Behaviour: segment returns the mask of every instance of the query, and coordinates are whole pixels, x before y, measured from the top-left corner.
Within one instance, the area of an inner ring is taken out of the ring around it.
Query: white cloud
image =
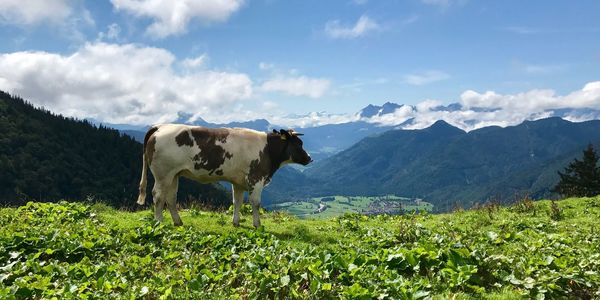
[[[330,114],[322,112],[313,112],[303,115],[294,115],[286,116],[276,115],[268,119],[272,124],[276,124],[282,126],[286,126],[290,128],[303,128],[312,127],[330,124],[337,124],[350,122],[359,120],[359,117],[357,116],[345,114]]]
[[[264,71],[267,70],[271,70],[275,68],[275,65],[270,63],[262,62],[260,62],[259,65],[259,69]]]
[[[98,35],[98,41],[109,40],[119,40],[120,38],[121,28],[118,24],[114,23],[113,23],[108,26],[107,27],[107,31],[105,32],[100,32]]]
[[[310,78],[305,76],[289,77],[279,76],[264,82],[261,87],[262,91],[273,92],[282,92],[294,96],[307,96],[311,98],[319,98],[323,96],[329,88],[331,84],[330,80],[322,78]]]
[[[567,67],[567,65],[561,64],[551,64],[547,65],[533,64],[520,64],[520,63],[516,66],[526,73],[533,74],[547,74],[559,72],[565,70]]]
[[[404,76],[404,82],[411,85],[423,85],[447,79],[451,77],[446,73],[441,71],[435,70],[429,70],[421,73],[409,74]]]
[[[113,123],[146,124],[173,121],[179,111],[189,111],[215,116],[228,114],[229,108],[252,95],[252,82],[246,74],[211,71],[207,70],[178,74],[174,69],[174,64],[178,63],[173,54],[164,49],[127,44],[121,45],[102,43],[84,44],[72,55],[62,55],[45,52],[17,52],[0,55],[0,89],[14,93],[58,113],[83,118],[93,118]]]
[[[353,26],[345,26],[341,24],[339,20],[328,21],[325,25],[325,33],[332,38],[351,39],[361,37],[366,35],[367,33],[381,29],[381,26],[373,20],[367,16],[363,15],[357,21]]]
[[[207,54],[203,54],[193,58],[189,58],[185,59],[182,61],[182,65],[187,69],[195,69],[203,66],[207,63],[208,59],[208,55]]]
[[[205,24],[216,22],[224,22],[244,4],[244,0],[179,0],[175,1],[169,0],[110,0],[117,10],[121,10],[139,17],[149,17],[155,21],[147,29],[147,33],[154,37],[163,38],[172,35],[176,35],[185,32],[189,23],[194,19]]]
[[[526,120],[534,120],[554,116],[556,110],[573,109],[583,109],[584,113],[571,115],[567,113],[564,117],[571,120],[582,121],[600,117],[597,110],[600,105],[600,81],[588,83],[581,89],[562,96],[558,95],[552,90],[531,90],[526,92],[514,94],[500,94],[493,91],[487,91],[482,93],[470,90],[463,92],[460,97],[461,109],[451,110],[438,109],[442,102],[434,100],[426,100],[414,106],[404,106],[398,109],[394,113],[378,116],[364,120],[385,125],[399,125],[408,120],[412,120],[409,125],[402,126],[403,128],[410,129],[426,128],[438,120],[444,120],[453,125],[466,130],[471,130],[488,126],[510,126],[519,124]],[[592,112],[586,113],[586,109],[592,109]]]
[[[71,6],[69,4],[73,1],[67,0],[2,0],[0,3],[0,22],[18,25],[30,25],[37,24],[44,21],[59,22],[65,19],[71,14],[72,10]]]

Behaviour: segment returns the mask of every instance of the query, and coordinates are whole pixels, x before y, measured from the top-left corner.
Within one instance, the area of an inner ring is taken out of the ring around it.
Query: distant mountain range
[[[411,124],[411,118],[396,126],[381,126],[368,120],[397,114],[399,110],[414,108],[388,102],[381,106],[370,105],[358,112],[355,121],[304,128],[305,147],[321,159],[301,171],[287,166],[278,171],[263,195],[264,205],[311,197],[337,195],[356,196],[374,196],[390,194],[423,199],[434,204],[437,211],[446,211],[457,205],[464,207],[487,201],[510,202],[517,195],[529,194],[533,198],[552,196],[551,189],[558,180],[557,171],[562,169],[590,143],[600,146],[600,119],[575,123],[556,117],[527,121],[515,126],[502,127],[494,126],[465,131],[444,121],[438,121],[424,129],[402,129]],[[18,203],[27,199],[50,200],[65,199],[80,199],[89,195],[95,195],[116,206],[129,206],[136,193],[139,177],[141,145],[109,128],[92,126],[89,122],[54,115],[48,111],[37,109],[20,99],[0,92],[0,109],[3,113],[0,121],[6,129],[0,136],[0,173],[1,203]],[[200,186],[184,181],[180,197],[193,194],[212,198],[215,205],[226,205],[229,201],[226,191],[214,186]],[[264,131],[277,127],[265,120],[223,124],[215,124],[197,119],[193,124],[211,127],[246,127]],[[144,139],[144,126],[114,125],[138,140]],[[445,106],[430,107],[429,110],[448,111],[464,109],[458,103]],[[595,110],[577,110],[583,114],[595,114]],[[573,114],[574,110],[553,112],[559,114]],[[182,115],[180,121],[185,121],[186,116]]]
[[[580,119],[600,118],[600,110],[590,109],[560,109],[545,112],[517,125],[504,127],[491,126],[465,131],[464,127],[481,126],[483,120],[473,119],[463,119],[460,128],[448,121],[439,120],[428,127],[420,128],[423,123],[418,114],[425,110],[432,116],[451,116],[469,113],[493,114],[496,110],[492,108],[464,107],[459,103],[424,108],[387,102],[382,105],[368,105],[355,114],[348,122],[303,128],[305,147],[317,161],[304,170],[286,167],[276,173],[272,183],[265,191],[263,199],[265,204],[340,194],[348,196],[363,195],[373,196],[389,194],[414,198],[422,198],[434,204],[437,211],[445,211],[456,205],[466,207],[486,201],[510,202],[518,195],[528,194],[534,198],[552,196],[551,189],[558,180],[557,171],[562,169],[574,158],[580,156],[583,148],[589,143],[600,144],[600,121],[571,122],[561,118]],[[200,119],[189,124],[211,127],[245,127],[263,131],[281,127],[262,119],[246,122],[219,124],[210,123]],[[143,130],[121,130],[139,140],[143,137]],[[177,122],[186,123],[190,116],[182,114]],[[540,115],[552,117],[539,119]]]
[[[306,148],[316,161],[329,157],[351,146],[366,137],[393,129],[421,129],[429,126],[437,120],[442,119],[456,127],[466,130],[488,126],[495,121],[478,119],[493,113],[498,109],[486,107],[464,107],[461,103],[423,107],[386,102],[382,106],[370,104],[353,115],[346,116],[346,122],[308,127],[297,129],[305,133],[304,139]],[[193,114],[185,113],[180,113],[178,118],[174,122],[215,128],[220,127],[243,127],[263,131],[269,131],[274,128],[278,129],[288,127],[270,123],[267,119],[260,119],[243,122],[219,123],[211,123],[201,119],[192,120]],[[550,117],[558,117],[570,120],[579,120],[600,119],[600,110],[588,108],[568,108],[563,109],[550,110],[526,117],[526,118],[513,124],[517,124],[524,120],[533,120]],[[148,126],[135,126],[123,124],[105,124],[133,137],[141,142]],[[315,117],[327,117],[326,113],[316,113]],[[295,115],[289,117],[300,119],[307,116]]]
[[[515,196],[528,194],[534,198],[551,196],[551,189],[559,179],[555,171],[562,170],[573,158],[581,156],[581,152],[589,142],[600,146],[600,120],[575,123],[558,118],[548,118],[503,128],[495,126],[466,132],[443,121],[438,121],[428,128],[417,130],[392,130],[365,138],[348,149],[316,163],[303,173],[287,170],[276,175],[272,183],[265,192],[269,201],[276,202],[293,200],[316,196],[339,195],[376,195],[395,194],[401,196],[422,198],[434,204],[438,211],[446,211],[456,205],[466,207],[487,201],[510,202]]]

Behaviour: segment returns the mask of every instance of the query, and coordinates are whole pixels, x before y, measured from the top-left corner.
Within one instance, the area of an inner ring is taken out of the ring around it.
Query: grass
[[[154,224],[151,211],[127,212],[100,205],[31,203],[22,208],[0,208],[0,299],[98,298],[191,299],[197,298],[242,299],[256,298],[361,299],[381,298],[386,299],[513,299],[537,297],[584,299],[600,297],[600,233],[596,227],[600,215],[600,197],[520,203],[507,207],[488,205],[475,210],[436,215],[423,213],[400,216],[365,216],[353,214],[327,219],[300,219],[283,211],[262,214],[263,229],[253,230],[251,214],[243,215],[240,228],[232,227],[230,213],[207,212],[194,209],[181,211],[184,227],[173,227],[168,212],[163,224]]]

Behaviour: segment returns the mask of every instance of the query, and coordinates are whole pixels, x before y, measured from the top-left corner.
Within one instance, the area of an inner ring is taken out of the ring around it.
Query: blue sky
[[[537,91],[552,91],[553,106],[544,106],[539,109],[556,108],[561,101],[574,101],[573,107],[595,107],[600,101],[595,93],[582,101],[569,96],[582,91],[586,85],[600,80],[600,1],[504,1],[436,0],[381,1],[369,0],[321,1],[247,0],[198,1],[136,0],[87,1],[66,0],[3,0],[0,6],[0,69],[0,88],[23,96],[38,104],[68,115],[121,123],[148,123],[173,121],[181,111],[213,121],[245,120],[261,117],[272,118],[318,111],[348,115],[369,104],[381,104],[387,101],[414,105],[433,100],[437,103],[467,102],[464,95],[473,90],[482,100],[487,90],[510,102],[524,94],[531,95],[525,101],[536,103]],[[337,116],[322,122],[338,122],[345,118]],[[180,10],[174,2],[188,7]]]

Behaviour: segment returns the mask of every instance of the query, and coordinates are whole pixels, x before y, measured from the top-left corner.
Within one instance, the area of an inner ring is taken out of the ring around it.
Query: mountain
[[[438,121],[428,128],[417,130],[392,130],[365,138],[351,147],[331,157],[316,163],[302,174],[305,178],[286,186],[287,197],[293,199],[312,196],[343,195],[376,195],[395,194],[401,196],[422,198],[434,204],[437,209],[442,211],[449,210],[456,204],[466,207],[489,200],[504,202],[513,201],[516,192],[522,195],[526,193],[535,198],[551,196],[550,188],[559,180],[556,171],[561,170],[574,158],[580,156],[582,150],[590,142],[600,144],[600,120],[574,123],[557,118],[548,118],[535,121],[527,121],[517,126],[505,127],[488,127],[468,132],[463,131],[443,121]],[[279,191],[271,191],[272,194],[286,194]],[[275,190],[280,187],[268,187]]]
[[[375,116],[379,116],[387,114],[394,113],[395,110],[404,106],[405,105],[400,105],[395,103],[389,102],[387,102],[380,106],[370,104],[358,112],[359,117],[364,118],[370,118]]]
[[[44,201],[57,201],[62,199],[78,201],[89,200],[105,202],[116,207],[135,208],[142,165],[142,145],[131,138],[105,126],[94,126],[88,121],[82,121],[53,114],[48,111],[36,108],[19,98],[0,91],[0,161],[0,205],[20,205],[29,200]],[[214,206],[228,206],[231,200],[226,191],[213,185],[201,185],[182,180],[180,187],[180,203],[186,205],[191,197],[203,199],[203,204]]]
[[[496,123],[506,125],[504,119],[494,120],[487,120],[491,114],[501,113],[501,108],[487,107],[466,107],[459,103],[451,103],[447,105],[430,106],[408,105],[387,102],[382,105],[369,104],[355,114],[342,117],[350,121],[341,123],[295,128],[304,133],[305,148],[310,152],[316,162],[342,151],[366,137],[393,129],[412,129],[430,126],[431,120],[444,119],[448,122],[465,130],[471,130],[482,126]],[[178,118],[173,122],[214,128],[221,127],[243,127],[263,131],[289,127],[272,124],[267,119],[260,119],[243,122],[219,123],[211,123],[199,118],[193,119],[193,114],[180,112]],[[558,117],[569,120],[579,120],[600,119],[600,110],[589,108],[562,108],[551,110],[541,111],[531,115],[522,115],[523,120],[533,120],[545,117]],[[147,126],[136,126],[121,124],[107,124],[107,126],[115,128],[139,141],[143,139]],[[318,120],[320,124],[325,120],[334,119],[339,120],[340,115],[332,119],[333,115],[323,112],[304,115],[289,115],[285,117],[290,120],[298,120],[298,124],[305,124],[306,120]],[[520,120],[510,120],[515,123]]]
[[[304,135],[302,138],[305,147],[315,161],[319,161],[337,153],[351,146],[363,138],[389,130],[393,127],[385,126],[379,126],[375,124],[362,121],[357,121],[338,124],[332,124],[314,127],[299,129]]]

